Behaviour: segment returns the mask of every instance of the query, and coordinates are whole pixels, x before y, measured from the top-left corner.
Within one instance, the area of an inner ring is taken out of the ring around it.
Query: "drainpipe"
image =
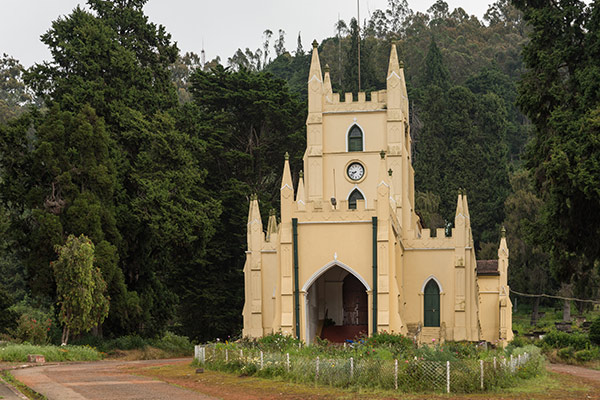
[[[295,284],[294,294],[295,312],[296,338],[300,340],[300,315],[299,292],[299,284],[298,261],[298,218],[292,218],[293,238],[293,256],[294,278],[294,286]]]
[[[372,334],[376,334],[377,330],[377,277],[378,273],[377,268],[377,217],[372,217],[372,243],[373,265],[373,280],[372,303],[373,307],[372,314],[372,319],[373,323]]]

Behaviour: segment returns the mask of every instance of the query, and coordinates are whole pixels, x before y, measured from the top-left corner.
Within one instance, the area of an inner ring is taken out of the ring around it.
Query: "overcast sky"
[[[219,55],[224,63],[239,48],[256,50],[262,44],[262,32],[266,29],[272,30],[275,37],[279,29],[286,31],[286,49],[295,50],[297,36],[300,31],[304,48],[308,49],[313,39],[321,40],[334,34],[333,26],[339,17],[348,22],[357,12],[357,0],[216,0],[149,0],[144,9],[151,21],[164,25],[182,52],[191,51],[199,54],[204,43],[207,61]],[[51,22],[61,15],[67,15],[79,4],[85,4],[85,0],[0,0],[0,53],[6,53],[14,57],[27,67],[34,63],[49,59],[49,53],[38,37],[50,28]],[[451,10],[461,6],[469,15],[473,14],[481,19],[492,0],[446,0]],[[360,0],[360,16],[362,21],[377,9],[384,9],[388,0]],[[416,11],[426,11],[436,0],[417,1],[409,0],[410,7]]]

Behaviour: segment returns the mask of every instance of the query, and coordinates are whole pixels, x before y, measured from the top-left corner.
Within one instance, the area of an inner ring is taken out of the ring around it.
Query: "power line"
[[[596,304],[600,304],[600,301],[595,300],[583,299],[574,298],[558,296],[545,294],[529,294],[521,293],[517,291],[511,289],[510,292],[516,294],[520,296],[529,297],[542,297],[555,299],[572,301],[583,302],[587,302]]]

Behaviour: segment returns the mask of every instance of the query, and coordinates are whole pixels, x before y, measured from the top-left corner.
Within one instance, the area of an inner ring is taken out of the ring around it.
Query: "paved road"
[[[7,400],[26,400],[26,397],[23,396],[12,391],[9,387],[5,385],[3,381],[0,378],[0,399]]]
[[[118,361],[106,361],[83,363],[44,366],[12,371],[14,377],[39,393],[43,394],[50,400],[107,400],[111,399],[128,400],[160,400],[167,399],[190,400],[215,400],[215,398],[195,392],[170,385],[166,383],[149,378],[130,375],[121,368],[134,363],[153,365],[160,363],[162,365],[179,361],[171,360],[164,361],[136,361],[132,362]]]

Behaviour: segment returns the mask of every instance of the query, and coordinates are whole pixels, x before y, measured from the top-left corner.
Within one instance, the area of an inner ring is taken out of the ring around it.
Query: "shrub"
[[[577,361],[581,362],[585,362],[594,360],[600,358],[599,356],[600,356],[598,349],[592,349],[588,350],[580,350],[574,353],[574,357]]]
[[[297,349],[300,342],[300,340],[295,338],[290,335],[285,335],[280,332],[267,335],[257,340],[257,344],[258,344],[260,348],[281,351],[293,349]]]
[[[595,344],[600,345],[600,316],[596,318],[595,318],[590,326],[589,337],[590,341]]]
[[[146,341],[141,337],[137,335],[129,335],[127,336],[123,336],[115,339],[111,341],[108,347],[112,349],[128,350],[139,349],[144,349],[148,345]]]
[[[561,349],[562,348],[571,347],[576,350],[580,350],[587,349],[592,345],[587,335],[579,332],[569,333],[553,330],[546,334],[543,339],[543,343],[548,345],[553,348]]]
[[[102,355],[97,350],[87,346],[55,346],[51,345],[41,346],[26,344],[8,344],[0,348],[0,360],[11,362],[27,362],[27,354],[37,354],[44,355],[47,362],[70,361],[93,361],[102,359]]]
[[[560,348],[557,352],[558,357],[559,357],[564,360],[568,360],[573,357],[575,352],[573,348],[574,347],[569,346],[568,347],[562,348]]]
[[[170,332],[166,332],[164,336],[160,339],[154,339],[149,341],[150,345],[170,353],[171,355],[176,356],[182,356],[191,355],[193,352],[193,346],[187,337],[183,336],[179,336]]]
[[[39,345],[48,343],[48,332],[50,331],[52,323],[51,319],[42,317],[42,319],[38,318],[29,314],[22,314],[18,321],[17,327],[15,333],[16,338],[21,341]]]

